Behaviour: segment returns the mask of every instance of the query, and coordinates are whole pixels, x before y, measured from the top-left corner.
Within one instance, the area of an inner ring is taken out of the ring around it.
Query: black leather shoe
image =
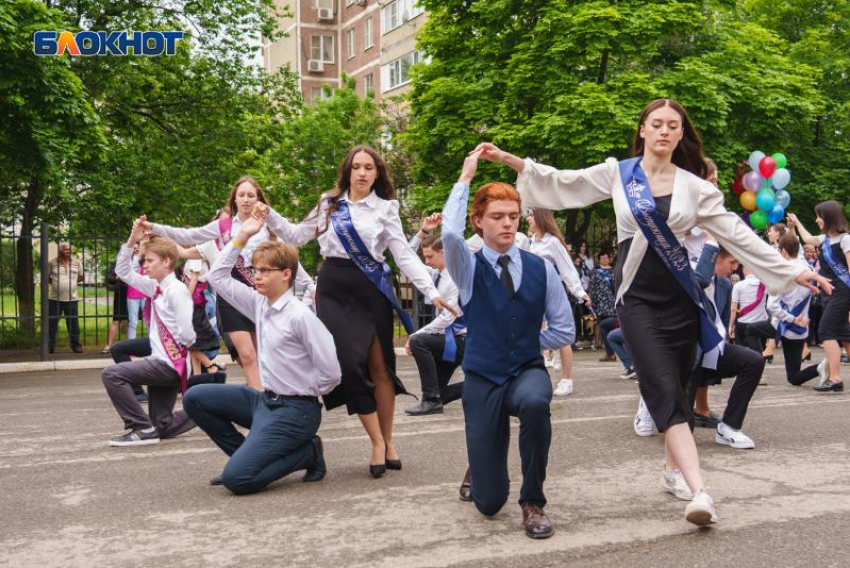
[[[323,454],[323,444],[321,438],[315,435],[311,442],[314,453],[314,463],[311,467],[307,469],[305,474],[302,479],[305,482],[316,482],[321,480],[326,476],[327,470]]]
[[[523,523],[525,530],[527,536],[534,539],[542,539],[551,537],[554,533],[554,529],[552,523],[545,514],[543,508],[538,505],[523,503],[521,506],[523,517]]]
[[[395,470],[397,471],[402,470],[402,463],[400,459],[392,460],[388,458],[385,458],[386,469],[391,470]]]
[[[443,414],[443,405],[440,401],[422,400],[419,405],[413,408],[404,410],[406,414],[412,416],[421,416],[435,414]]]
[[[72,351],[75,353],[80,354],[84,353],[84,350],[82,346],[76,346],[72,348]]]
[[[386,464],[381,464],[375,465],[369,464],[369,471],[371,476],[376,479],[382,477],[386,472]]]
[[[221,474],[210,479],[209,484],[213,486],[218,486],[223,485],[223,480]]]
[[[464,478],[460,486],[459,493],[461,501],[468,502],[472,502],[471,491],[472,485],[471,474],[471,470],[467,468]]]
[[[843,392],[844,388],[843,381],[835,382],[828,380],[823,383],[814,387],[814,390],[820,392]]]
[[[770,355],[764,356],[763,354],[763,358],[767,364],[772,364],[774,359],[774,355]]]

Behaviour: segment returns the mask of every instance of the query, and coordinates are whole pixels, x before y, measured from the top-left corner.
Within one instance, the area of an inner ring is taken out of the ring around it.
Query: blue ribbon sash
[[[784,337],[785,333],[789,331],[799,335],[805,335],[809,328],[797,325],[793,323],[780,320],[777,329],[776,339],[779,341]],[[790,310],[784,301],[780,301],[780,305],[781,309],[787,312],[796,318],[801,315],[804,310],[808,305],[811,295],[809,294]]]
[[[847,287],[850,287],[850,272],[848,272],[848,268],[837,260],[834,255],[830,243],[830,238],[825,234],[821,248],[822,256],[835,274]]]
[[[347,254],[354,263],[390,302],[398,315],[408,334],[413,333],[415,329],[412,319],[401,307],[394,293],[391,278],[391,269],[387,263],[380,263],[373,258],[354,227],[347,202],[341,200],[338,204],[338,209],[331,214],[331,220],[334,230]]]
[[[699,344],[704,355],[702,367],[715,369],[719,356],[723,350],[723,338],[718,332],[705,307],[708,300],[693,275],[687,253],[657,209],[644,172],[640,166],[641,157],[619,162],[620,176],[630,208],[649,245],[653,249],[688,296],[699,307]]]
[[[465,316],[463,315],[453,322],[451,326],[445,329],[445,342],[442,360],[446,362],[454,362],[457,354],[457,345],[455,335],[457,332],[466,327],[466,323]]]

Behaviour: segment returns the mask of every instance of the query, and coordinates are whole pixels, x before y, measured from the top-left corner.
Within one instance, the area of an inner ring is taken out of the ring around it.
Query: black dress
[[[623,335],[631,353],[634,367],[639,378],[640,392],[657,427],[662,432],[671,426],[681,423],[688,423],[693,427],[693,415],[688,401],[687,390],[695,359],[699,330],[699,310],[652,248],[649,247],[628,290],[616,307]],[[615,285],[618,290],[622,280],[622,268],[632,244],[632,238],[619,243],[617,264],[615,272]],[[658,212],[666,219],[669,213],[671,196],[655,197]]]
[[[850,288],[839,279],[824,258],[820,260],[820,275],[831,280],[834,289],[831,295],[822,297],[822,313],[818,329],[818,340],[822,342],[826,340],[835,340],[841,342],[850,341],[850,323],[848,323],[848,313],[850,313]],[[831,245],[833,257],[837,263],[846,267],[847,261],[839,241]],[[848,238],[845,233],[842,238]]]

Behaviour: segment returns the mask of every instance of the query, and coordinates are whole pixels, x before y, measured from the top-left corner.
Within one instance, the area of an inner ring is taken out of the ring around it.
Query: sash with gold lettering
[[[233,277],[251,287],[256,289],[256,284],[250,269],[245,263],[241,253],[238,257],[232,272]],[[218,219],[219,230],[221,237],[215,241],[219,251],[222,250],[232,238],[232,225],[233,219],[229,217]]]
[[[188,349],[176,340],[164,324],[158,314],[155,305],[154,301],[161,293],[161,289],[157,286],[155,296],[150,300],[149,304],[152,315],[156,322],[159,338],[169,359],[171,365],[177,372],[180,378],[181,392],[185,393],[189,374],[188,355]]]

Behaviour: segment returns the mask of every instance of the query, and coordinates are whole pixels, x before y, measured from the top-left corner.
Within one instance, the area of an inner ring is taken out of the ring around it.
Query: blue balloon
[[[791,198],[790,194],[786,190],[782,189],[775,193],[775,206],[779,206],[783,208],[783,209],[787,209],[788,205],[790,204]]]
[[[783,189],[790,183],[791,177],[790,173],[787,169],[783,168],[778,168],[774,173],[771,178],[771,182],[776,189]]]
[[[784,208],[777,204],[771,210],[768,214],[768,220],[770,224],[775,224],[781,222],[785,215],[785,211]]]
[[[765,153],[759,150],[756,150],[750,154],[748,161],[751,169],[756,172],[759,172],[759,164],[764,157],[765,157]]]
[[[774,207],[775,197],[773,191],[767,187],[759,191],[756,197],[756,204],[759,209],[768,214]]]

